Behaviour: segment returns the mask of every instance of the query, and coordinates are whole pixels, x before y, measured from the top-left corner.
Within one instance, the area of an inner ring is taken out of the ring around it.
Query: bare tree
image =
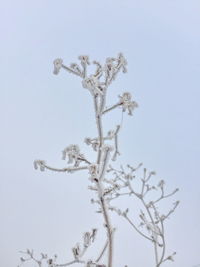
[[[82,246],[78,243],[72,250],[73,254],[73,260],[61,264],[57,263],[57,256],[50,258],[45,254],[41,252],[41,256],[38,260],[34,255],[34,251],[28,249],[22,253],[26,255],[21,258],[20,266],[28,261],[34,261],[40,267],[45,263],[50,267],[67,266],[76,263],[83,264],[88,267],[113,267],[113,236],[115,229],[112,225],[109,212],[114,211],[123,216],[133,227],[136,231],[152,243],[154,247],[156,267],[158,267],[164,262],[168,260],[173,260],[173,254],[165,258],[165,249],[166,245],[165,241],[164,222],[175,210],[179,202],[175,202],[173,208],[165,215],[159,213],[157,205],[160,201],[173,195],[178,191],[177,189],[171,193],[165,195],[164,188],[164,181],[160,181],[157,187],[149,185],[149,180],[154,173],[150,171],[149,175],[144,168],[144,176],[141,180],[141,192],[136,192],[132,183],[135,173],[140,166],[134,168],[127,164],[128,170],[127,173],[121,165],[121,170],[116,170],[109,164],[110,160],[115,161],[120,154],[118,143],[118,134],[122,127],[122,120],[115,128],[110,130],[105,134],[102,120],[104,116],[116,109],[121,107],[122,113],[127,112],[130,116],[138,105],[132,98],[131,94],[127,92],[122,93],[113,105],[107,107],[107,90],[116,77],[121,72],[126,73],[127,62],[121,52],[116,58],[107,58],[105,64],[103,65],[96,61],[92,61],[96,68],[95,73],[88,75],[88,67],[90,64],[88,56],[79,56],[79,64],[73,63],[69,66],[64,65],[62,59],[56,59],[54,62],[54,74],[58,74],[62,69],[81,78],[83,87],[89,91],[94,105],[94,113],[97,130],[97,136],[92,138],[85,138],[84,142],[96,152],[96,160],[91,160],[82,154],[78,145],[74,144],[67,146],[62,152],[62,159],[67,160],[67,165],[62,168],[51,167],[42,160],[36,160],[34,163],[35,170],[39,168],[42,172],[46,169],[53,171],[70,173],[85,170],[89,173],[89,189],[95,192],[95,198],[90,201],[98,206],[98,213],[102,214],[107,237],[104,245],[99,251],[99,255],[91,259],[84,259],[84,255],[86,251],[92,244],[96,238],[97,228],[83,234]],[[139,216],[141,220],[140,227],[145,226],[149,233],[144,233],[140,229],[128,216],[128,208],[123,212],[118,208],[111,205],[111,201],[124,195],[134,196],[140,200],[144,208],[141,212]],[[149,192],[158,189],[161,191],[160,195],[157,199],[147,202],[146,197]],[[107,250],[107,262],[102,262],[103,256]],[[161,248],[161,254],[158,253],[158,248]]]

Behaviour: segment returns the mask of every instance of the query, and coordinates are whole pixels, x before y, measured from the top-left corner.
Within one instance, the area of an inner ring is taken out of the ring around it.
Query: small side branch
[[[66,172],[71,173],[77,171],[83,170],[87,170],[88,168],[88,166],[73,167],[63,168],[57,168],[51,167],[47,165],[46,164],[43,160],[37,160],[35,161],[34,162],[34,168],[37,169],[39,168],[42,172],[43,171],[46,169],[57,172]]]
[[[162,194],[161,195],[157,200],[153,201],[154,203],[154,204],[158,202],[163,199],[173,196],[176,192],[178,192],[179,189],[178,188],[176,189],[171,193],[166,195],[165,196],[163,191],[162,189]]]
[[[112,160],[115,161],[117,157],[117,155],[120,155],[120,153],[118,149],[118,134],[120,129],[120,125],[117,125],[117,129],[116,129],[114,137],[115,139],[115,151],[113,155]]]
[[[101,252],[100,253],[100,254],[96,260],[95,262],[98,263],[100,261],[104,254],[108,246],[109,242],[108,239],[105,243],[105,244]],[[114,228],[112,232],[112,236],[113,235],[116,229]]]
[[[137,232],[145,238],[152,242],[154,242],[154,240],[146,235],[140,231],[136,225],[129,219],[127,215],[123,217],[132,225],[132,226]]]
[[[112,171],[115,177],[113,181],[117,184],[122,184],[122,188],[118,185],[118,192],[116,192],[114,196],[111,193],[108,197],[109,202],[118,197],[125,195],[134,196],[139,199],[144,208],[144,211],[141,210],[139,216],[141,220],[140,226],[144,226],[148,232],[148,235],[144,234],[138,228],[130,219],[127,215],[128,209],[124,212],[119,209],[114,207],[110,207],[110,209],[118,213],[118,215],[122,215],[132,226],[138,233],[153,243],[154,248],[155,260],[155,267],[159,267],[167,260],[173,260],[170,255],[169,257],[165,258],[166,248],[165,235],[164,226],[164,222],[176,209],[179,204],[179,200],[175,202],[171,210],[166,214],[160,214],[159,210],[155,204],[159,203],[163,199],[169,198],[175,194],[178,190],[177,188],[172,192],[168,194],[165,194],[165,184],[164,180],[159,181],[159,182],[156,186],[149,184],[151,178],[156,172],[149,172],[148,174],[146,168],[143,169],[143,176],[141,179],[141,188],[138,194],[134,189],[132,185],[131,181],[134,181],[136,177],[135,172],[141,165],[141,164],[136,168],[134,168],[129,165],[126,166],[131,170],[127,173],[121,165],[121,170],[117,170],[110,166],[109,172]],[[146,197],[151,190],[159,191],[159,196],[156,200],[148,201]],[[127,188],[129,192],[123,192],[119,191],[123,188]]]
[[[56,264],[53,266],[58,267],[63,267],[78,263],[83,264],[87,263],[86,262],[81,260],[74,260],[72,261],[67,263],[61,264]]]
[[[71,68],[68,67],[63,64],[62,63],[62,68],[66,70],[70,73],[72,73],[78,76],[83,78],[83,76],[80,72],[76,71]]]
[[[121,105],[123,104],[120,102],[106,109],[102,112],[103,115],[114,109],[115,109]]]

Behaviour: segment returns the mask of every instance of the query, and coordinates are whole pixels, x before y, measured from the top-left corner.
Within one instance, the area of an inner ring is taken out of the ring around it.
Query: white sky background
[[[65,164],[61,159],[61,152],[68,144],[78,143],[87,156],[92,157],[90,149],[83,144],[83,138],[96,136],[92,100],[88,91],[82,88],[79,79],[63,71],[58,77],[52,74],[53,67],[52,62],[56,57],[62,57],[66,64],[76,61],[78,55],[85,54],[102,62],[109,56],[116,56],[118,52],[123,52],[128,61],[128,74],[120,74],[110,89],[109,98],[110,104],[115,103],[119,94],[125,91],[130,91],[139,105],[133,117],[124,116],[124,125],[120,138],[122,155],[117,162],[136,164],[142,161],[148,169],[157,171],[157,180],[165,179],[169,189],[180,188],[177,198],[181,200],[181,204],[177,211],[167,223],[167,244],[168,252],[178,251],[175,263],[167,263],[162,266],[191,267],[200,263],[200,233],[199,229],[200,221],[199,207],[200,201],[200,179],[199,175],[200,133],[199,109],[200,86],[200,1],[171,0],[159,1],[144,0],[102,1],[63,1],[12,1],[1,1],[0,13],[0,72],[1,76],[0,99],[1,128],[0,133],[0,155],[1,159],[0,190],[0,266],[5,267],[17,266],[19,257],[18,251],[28,248],[35,248],[35,252],[57,253],[61,259],[72,260],[71,247],[80,240],[83,232],[95,227],[100,227],[102,222],[101,216],[94,214],[95,207],[90,204],[91,192],[87,190],[88,182],[86,173],[70,175],[34,171],[32,163],[34,159],[44,159],[51,165],[60,167]],[[115,252],[116,259],[115,266],[153,267],[153,248],[135,232],[120,218],[112,216],[113,225],[118,224]],[[115,111],[105,122],[108,129],[115,126],[120,118],[120,111]],[[100,231],[99,241],[104,239],[104,232]]]

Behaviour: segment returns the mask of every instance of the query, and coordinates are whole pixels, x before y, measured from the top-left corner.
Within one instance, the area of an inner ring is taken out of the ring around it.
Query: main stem
[[[106,151],[106,154],[104,160],[105,162],[102,162],[102,149],[104,140],[103,139],[102,118],[102,112],[104,104],[105,98],[103,97],[102,96],[101,101],[102,102],[98,103],[98,97],[96,94],[94,97],[94,103],[96,119],[98,134],[99,144],[97,160],[98,168],[99,175],[97,181],[97,186],[99,199],[105,223],[105,226],[107,230],[108,242],[108,263],[107,267],[112,267],[113,255],[113,244],[112,231],[112,227],[110,222],[108,210],[104,197],[104,187],[102,181],[107,165],[106,163],[108,161],[109,151]],[[101,165],[101,163],[103,165],[101,170],[100,166]]]

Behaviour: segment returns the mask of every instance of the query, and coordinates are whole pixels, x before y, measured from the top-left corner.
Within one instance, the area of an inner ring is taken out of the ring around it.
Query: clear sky
[[[46,171],[43,173],[35,171],[32,164],[34,159],[45,159],[50,165],[62,167],[64,163],[61,159],[61,151],[69,144],[78,143],[84,152],[91,156],[90,150],[82,142],[86,136],[96,136],[96,131],[94,121],[92,100],[88,92],[82,88],[78,78],[64,72],[57,76],[52,75],[53,66],[52,61],[58,57],[63,58],[66,64],[77,60],[78,55],[87,54],[93,59],[103,62],[107,56],[116,56],[118,52],[123,52],[128,61],[128,74],[120,74],[110,89],[109,98],[110,104],[115,103],[120,92],[130,91],[139,105],[132,118],[125,115],[123,131],[120,135],[122,155],[118,162],[134,164],[141,162],[150,170],[156,170],[158,179],[165,179],[169,189],[179,187],[180,191],[176,197],[182,202],[177,211],[167,223],[167,242],[168,252],[177,251],[176,261],[163,266],[192,267],[200,263],[200,207],[200,179],[199,175],[200,157],[200,104],[200,0],[194,0],[104,0],[42,1],[8,0],[1,1],[0,16],[0,73],[1,77],[0,98],[1,129],[0,136],[0,266],[5,267],[17,266],[19,257],[18,251],[28,248],[35,248],[35,252],[57,253],[61,259],[71,259],[71,248],[80,238],[83,232],[102,224],[100,216],[94,213],[94,207],[90,204],[91,192],[87,190],[88,182],[86,173],[75,175],[57,174]],[[120,218],[113,216],[113,224],[119,224],[116,236],[116,267],[127,265],[138,267],[153,267],[153,259],[152,248]],[[116,111],[105,123],[107,127],[118,123],[120,112]],[[99,239],[105,239],[102,230]]]

